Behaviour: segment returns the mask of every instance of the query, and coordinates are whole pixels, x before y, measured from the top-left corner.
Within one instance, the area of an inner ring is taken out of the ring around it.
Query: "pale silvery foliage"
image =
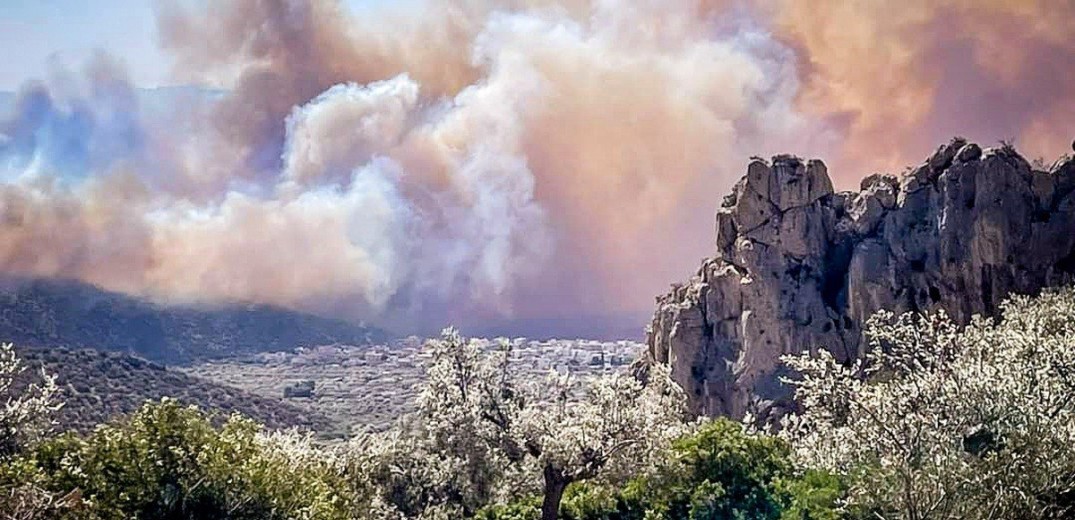
[[[434,440],[428,436],[427,430],[408,428],[388,432],[358,435],[344,450],[347,472],[351,477],[351,484],[358,494],[369,498],[369,504],[359,504],[367,509],[357,517],[378,520],[461,518],[476,508],[478,499],[472,490],[475,486],[466,470],[466,461],[455,455],[439,452]]]
[[[1037,298],[1016,297],[1002,305],[1002,322],[976,317],[963,329],[941,312],[923,316],[880,313],[870,320],[865,333],[870,345],[866,359],[851,367],[840,365],[827,351],[785,359],[803,378],[791,381],[804,412],[785,418],[782,435],[790,439],[801,463],[848,475],[852,485],[849,502],[878,518],[926,519],[971,518],[1053,518],[1065,513],[1064,502],[1072,503],[1075,483],[1075,290],[1050,291]]]
[[[259,484],[259,490],[269,501],[273,510],[289,520],[314,520],[339,518],[334,515],[340,503],[346,500],[346,491],[337,487],[337,483],[343,481],[344,471],[336,450],[327,448],[316,443],[311,433],[288,430],[284,431],[260,431],[252,438],[256,448],[252,457],[246,464],[233,470],[239,476]],[[250,497],[239,496],[236,505],[240,505]],[[282,474],[289,478],[274,478]]]
[[[476,342],[461,337],[455,330],[449,329],[425,346],[428,357],[427,380],[418,397],[415,430],[428,442],[408,448],[434,462],[424,471],[449,473],[457,504],[465,514],[484,504],[518,497],[520,492],[542,492],[557,504],[565,486],[579,480],[638,474],[654,463],[652,458],[685,431],[685,399],[680,388],[670,378],[666,367],[652,366],[646,386],[628,374],[605,375],[583,384],[569,375],[554,372],[536,380],[523,380],[512,364],[511,345],[503,341],[495,350],[485,350]]]
[[[508,433],[521,445],[530,447],[531,460],[538,469],[550,467],[560,472],[569,481],[604,477],[615,480],[642,473],[651,468],[672,440],[686,432],[684,398],[680,389],[671,379],[665,366],[659,365],[650,368],[649,385],[628,374],[613,374],[582,382],[568,374],[551,373],[544,379],[525,386],[530,399],[520,411]]]
[[[4,343],[0,345],[0,397],[3,401],[0,411],[0,465],[29,444],[38,441],[52,423],[50,415],[62,405],[54,398],[57,390],[54,377],[41,372],[41,381],[27,384],[19,380],[27,368],[18,357],[12,344]],[[68,498],[49,493],[34,481],[23,481],[9,487],[0,487],[0,516],[15,519],[31,519],[44,517],[45,513],[63,505]]]
[[[0,397],[3,401],[0,411],[0,458],[11,455],[30,442],[37,440],[51,424],[51,414],[61,406],[55,399],[57,389],[54,377],[41,372],[40,382],[33,382],[24,386],[16,380],[27,369],[18,357],[11,343],[0,344]]]

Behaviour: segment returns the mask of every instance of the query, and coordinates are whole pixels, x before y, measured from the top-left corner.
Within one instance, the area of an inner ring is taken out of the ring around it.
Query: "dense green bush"
[[[561,513],[566,520],[659,520],[777,519],[824,520],[839,518],[836,505],[844,490],[838,478],[815,472],[798,473],[791,463],[789,447],[781,440],[770,436],[748,434],[740,424],[724,419],[718,419],[704,425],[698,432],[684,437],[675,443],[666,462],[655,474],[637,478],[618,488],[589,484],[581,484],[570,487],[564,497]],[[484,520],[529,520],[537,517],[539,500],[529,498],[508,505],[489,508],[478,516]]]
[[[304,437],[287,434],[264,434],[255,422],[235,416],[216,429],[203,413],[192,407],[184,407],[172,400],[163,400],[157,404],[148,404],[123,423],[102,426],[83,439],[70,434],[44,443],[0,474],[8,480],[33,478],[42,490],[54,496],[76,496],[51,514],[59,518],[168,520],[195,519],[352,519],[355,508],[346,482],[324,450],[314,450]]]

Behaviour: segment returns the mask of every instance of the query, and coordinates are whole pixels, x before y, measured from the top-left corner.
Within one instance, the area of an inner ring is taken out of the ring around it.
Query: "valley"
[[[412,410],[417,388],[424,377],[423,339],[411,337],[389,343],[361,346],[332,345],[300,348],[290,352],[261,353],[247,356],[208,360],[180,368],[185,374],[217,384],[229,385],[266,399],[283,399],[287,404],[333,421],[330,429],[319,433],[322,437],[338,438],[364,430],[383,431],[394,425],[402,415]],[[511,341],[517,364],[527,377],[542,377],[552,369],[584,379],[611,372],[625,370],[640,355],[643,345],[632,341],[560,340],[543,341],[515,339]],[[286,388],[301,387],[303,382],[313,382],[312,395],[284,398]],[[479,340],[486,349],[495,348],[494,340]]]

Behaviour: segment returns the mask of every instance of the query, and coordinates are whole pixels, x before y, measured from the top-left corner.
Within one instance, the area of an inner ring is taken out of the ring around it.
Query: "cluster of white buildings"
[[[287,402],[325,414],[341,425],[341,432],[367,427],[377,429],[386,428],[411,407],[418,386],[424,378],[422,347],[423,339],[411,337],[388,344],[363,346],[322,346],[297,349],[293,352],[262,353],[249,358],[224,359],[201,363],[186,370],[193,375],[235,386],[269,397],[281,398],[285,388],[308,381],[314,381],[313,397],[291,397]],[[543,375],[552,370],[571,373],[581,378],[625,369],[641,354],[644,345],[630,341],[562,340],[532,340],[518,338],[510,340],[515,365],[528,374]],[[496,348],[497,340],[478,340],[490,348]]]

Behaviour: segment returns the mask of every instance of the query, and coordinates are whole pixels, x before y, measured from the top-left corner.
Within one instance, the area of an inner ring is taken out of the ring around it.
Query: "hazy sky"
[[[155,44],[155,30],[153,2],[145,0],[6,0],[0,4],[0,48],[6,49],[4,67],[0,68],[0,89],[13,90],[25,80],[45,76],[50,63],[57,61],[70,65],[82,63],[94,49],[103,48],[123,59],[130,68],[131,78],[138,83],[151,86],[166,82],[168,65]]]
[[[26,80],[45,77],[52,62],[77,68],[96,50],[103,49],[126,64],[132,81],[139,86],[148,87],[174,84],[169,73],[170,62],[157,45],[155,10],[158,0],[1,0],[0,5],[0,49],[4,49],[4,66],[0,68],[0,90],[14,90]],[[385,0],[346,0],[346,4],[353,10],[376,7]],[[186,4],[197,3],[185,0]]]

